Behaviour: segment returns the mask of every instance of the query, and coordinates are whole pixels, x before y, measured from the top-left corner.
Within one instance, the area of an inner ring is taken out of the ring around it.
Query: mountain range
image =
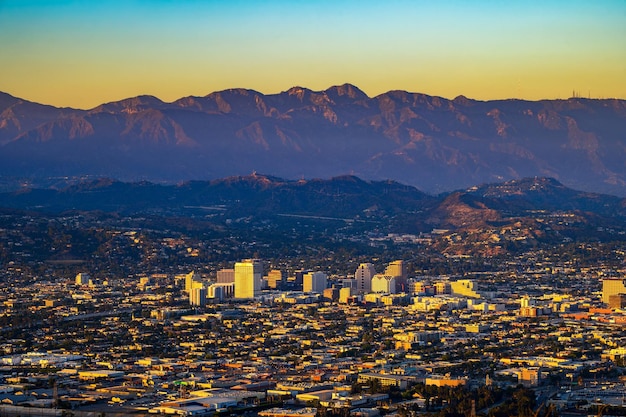
[[[124,181],[172,182],[213,179],[262,172],[289,179],[324,178],[349,174],[368,180],[384,181],[389,179],[413,186],[430,194],[470,187],[475,184],[499,182],[528,177],[551,177],[570,188],[626,196],[626,100],[573,98],[565,100],[524,101],[518,100],[477,101],[460,96],[452,100],[404,91],[391,91],[371,98],[350,83],[320,91],[297,87],[278,94],[266,95],[253,90],[233,89],[212,93],[203,97],[187,97],[168,103],[151,96],[142,96],[105,104],[86,110],[47,106],[0,93],[0,176],[22,178],[81,176],[109,177]]]

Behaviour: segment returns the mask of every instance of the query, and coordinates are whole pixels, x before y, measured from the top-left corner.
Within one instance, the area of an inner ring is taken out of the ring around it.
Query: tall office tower
[[[263,269],[261,261],[257,259],[248,259],[235,263],[234,272],[235,270],[235,299],[250,299],[255,297],[260,294],[263,274]]]
[[[285,271],[274,269],[269,272],[267,276],[268,286],[271,289],[282,289],[287,280],[287,275]]]
[[[603,278],[603,283],[602,302],[608,304],[610,303],[610,296],[615,295],[622,294],[626,294],[626,279],[622,278],[617,279],[615,278]]]
[[[327,287],[327,275],[322,272],[310,272],[303,275],[303,292],[309,292],[322,293]]]
[[[191,289],[189,296],[190,305],[195,306],[205,306],[207,303],[207,289],[203,287],[196,287]]]
[[[217,283],[233,283],[235,280],[235,274],[234,269],[222,269],[218,271],[217,272]]]
[[[78,273],[75,278],[75,281],[76,285],[85,285],[89,284],[90,279],[90,275],[87,273]]]
[[[385,271],[384,275],[392,276],[396,277],[396,287],[399,292],[408,292],[406,266],[402,260],[397,260],[390,263],[387,267]]]
[[[370,263],[362,263],[355,272],[355,279],[357,282],[357,287],[356,289],[358,293],[369,293],[371,290],[371,281],[376,273],[374,266]]]
[[[185,275],[185,289],[189,294],[194,287],[194,283],[198,283],[200,278],[198,274],[194,271],[191,272]]]

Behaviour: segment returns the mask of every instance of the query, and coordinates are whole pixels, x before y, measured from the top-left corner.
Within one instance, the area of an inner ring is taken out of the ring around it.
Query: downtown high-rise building
[[[78,273],[75,278],[75,284],[78,285],[88,285],[91,279],[90,275],[87,273]]]
[[[327,275],[322,272],[310,272],[303,275],[303,292],[307,293],[312,292],[322,294],[327,287]]]
[[[185,288],[184,288],[187,293],[190,294],[192,289],[195,287],[200,287],[200,276],[194,271],[191,272],[185,275]]]
[[[234,269],[222,269],[217,271],[217,283],[224,284],[229,283],[233,283],[235,280],[235,274]]]
[[[259,295],[262,287],[263,271],[262,261],[256,259],[248,259],[235,263],[234,272],[235,270],[234,297],[237,299],[251,299]]]
[[[372,278],[371,285],[371,292],[380,293],[391,294],[395,294],[396,292],[397,276],[384,274],[377,274]]]
[[[362,263],[355,272],[354,278],[355,278],[357,285],[356,291],[361,294],[371,292],[371,281],[376,273],[375,269],[373,264],[369,263]]]
[[[205,306],[207,303],[207,289],[203,287],[195,287],[190,290],[189,297],[189,301],[190,305],[195,306]]]
[[[385,271],[385,275],[390,276],[396,277],[396,289],[400,292],[404,292],[408,291],[407,278],[406,266],[402,260],[397,260],[390,263],[387,267]]]

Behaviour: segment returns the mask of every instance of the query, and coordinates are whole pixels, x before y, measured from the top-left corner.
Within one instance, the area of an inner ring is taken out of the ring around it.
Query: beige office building
[[[234,272],[235,270],[235,291],[234,295],[236,299],[251,299],[259,295],[262,287],[263,269],[261,261],[257,259],[248,259],[235,263]]]

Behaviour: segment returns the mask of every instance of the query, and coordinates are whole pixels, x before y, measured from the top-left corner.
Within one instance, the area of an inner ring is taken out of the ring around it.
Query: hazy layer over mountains
[[[194,179],[214,179],[256,171],[291,179],[329,177],[348,174],[374,180],[392,179],[431,193],[468,187],[477,184],[532,176],[553,177],[569,187],[626,196],[626,100],[574,98],[563,100],[525,101],[519,100],[477,101],[458,96],[453,100],[402,91],[392,91],[370,98],[355,86],[347,84],[319,92],[297,87],[279,94],[265,95],[251,90],[235,89],[212,93],[204,97],[185,97],[169,104],[151,96],[141,96],[102,105],[87,111],[41,105],[0,93],[0,175],[21,177],[75,176],[86,175],[106,176],[122,180],[179,181]]]

